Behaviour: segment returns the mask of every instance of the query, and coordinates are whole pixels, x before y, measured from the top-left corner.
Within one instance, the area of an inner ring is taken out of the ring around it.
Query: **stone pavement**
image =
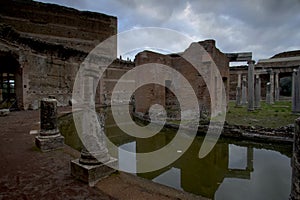
[[[91,188],[87,185],[78,181],[71,177],[69,165],[71,159],[77,158],[80,154],[69,147],[65,145],[65,149],[46,153],[42,153],[35,147],[34,140],[34,135],[30,135],[30,130],[39,130],[39,111],[20,111],[18,112],[11,112],[8,116],[0,118],[0,155],[1,159],[0,164],[0,199],[41,199],[45,200],[50,199],[93,199],[102,200],[115,199],[95,188]]]
[[[70,166],[70,160],[80,157],[80,153],[66,145],[63,149],[45,153],[42,153],[35,145],[34,141],[37,131],[30,130],[39,130],[39,111],[20,111],[16,112],[12,112],[7,116],[0,118],[0,200],[28,199],[32,200],[39,199],[47,200],[54,199],[79,199],[99,200],[118,199],[132,200],[139,199],[160,199],[164,200],[177,199],[206,199],[157,184],[147,180],[123,173],[116,174],[106,178],[98,183],[95,187],[90,187],[86,184],[74,179],[71,175]],[[59,108],[59,113],[69,112],[72,108]]]

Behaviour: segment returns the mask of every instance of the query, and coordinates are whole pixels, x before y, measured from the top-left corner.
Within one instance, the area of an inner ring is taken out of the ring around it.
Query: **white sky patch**
[[[140,28],[137,35],[136,33],[129,31],[123,33],[121,32],[118,36],[118,55],[122,55],[122,57],[127,58],[133,59],[135,54],[144,50],[148,50],[158,52],[165,54],[170,53],[176,53],[184,51],[193,41],[193,39],[179,32],[175,31],[171,31],[174,34],[171,34],[169,29],[155,28]],[[128,48],[130,51],[128,52]]]

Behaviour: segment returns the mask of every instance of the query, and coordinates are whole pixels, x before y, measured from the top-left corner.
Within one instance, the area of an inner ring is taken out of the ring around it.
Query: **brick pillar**
[[[290,200],[300,200],[300,118],[297,118],[295,122],[295,127],[294,142],[293,147],[292,166],[292,184],[291,191]]]
[[[248,111],[253,111],[254,109],[254,65],[255,61],[251,60],[252,61],[248,61]]]
[[[39,134],[35,139],[36,146],[41,149],[41,151],[45,152],[61,148],[63,148],[64,144],[64,138],[60,133],[57,126],[57,100],[55,99],[45,98],[41,100],[40,105],[40,129],[41,129]]]

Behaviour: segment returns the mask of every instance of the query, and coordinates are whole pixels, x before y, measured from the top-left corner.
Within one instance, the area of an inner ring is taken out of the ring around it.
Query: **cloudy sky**
[[[280,52],[300,49],[300,0],[199,0],[95,0],[40,0],[38,1],[53,3],[75,8],[81,10],[86,10],[104,13],[118,17],[118,31],[120,32],[143,27],[159,27],[173,29],[189,36],[195,41],[210,39],[215,39],[217,42],[217,47],[224,52],[236,52],[251,51],[255,60],[272,57],[275,54]],[[135,36],[135,39],[146,40],[143,36]],[[184,50],[186,47],[182,45],[180,50]]]

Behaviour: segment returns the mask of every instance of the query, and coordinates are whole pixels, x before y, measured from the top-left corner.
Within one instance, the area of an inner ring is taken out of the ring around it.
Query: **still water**
[[[180,158],[170,165],[157,171],[146,173],[136,175],[174,188],[213,199],[238,200],[267,200],[265,199],[279,200],[288,199],[290,193],[291,181],[291,171],[290,160],[292,149],[290,146],[285,146],[253,143],[244,141],[228,140],[221,139],[210,153],[204,159],[199,159],[198,154],[204,137],[197,136],[187,152],[175,152],[182,154]],[[161,148],[170,142],[177,132],[173,130],[164,130],[150,138],[144,139],[131,137],[122,132],[115,124],[110,114],[107,114],[106,122],[106,133],[109,139],[116,145],[125,150],[133,152],[150,152]],[[76,149],[81,149],[81,143],[78,137],[74,132],[74,125],[71,116],[64,116],[60,122],[60,129],[65,137],[66,143]],[[121,150],[117,152],[111,152],[112,156],[119,158],[119,168],[124,169],[130,169],[134,171],[139,167],[134,156],[123,155]]]

